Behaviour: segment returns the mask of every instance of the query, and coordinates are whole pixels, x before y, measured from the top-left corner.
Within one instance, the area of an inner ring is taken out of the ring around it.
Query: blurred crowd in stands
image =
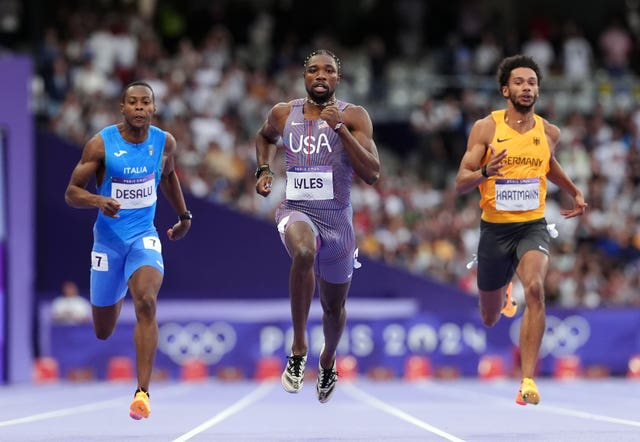
[[[174,134],[180,147],[179,173],[186,192],[271,221],[284,191],[282,163],[272,165],[277,175],[273,195],[264,200],[255,193],[255,160],[253,138],[273,103],[304,96],[302,76],[304,56],[315,47],[331,48],[342,60],[343,79],[336,96],[363,106],[371,113],[375,132],[394,134],[378,141],[383,163],[383,178],[374,188],[355,182],[352,196],[360,253],[475,292],[474,268],[469,269],[479,234],[478,194],[456,196],[451,184],[465,147],[467,132],[474,120],[503,105],[495,78],[495,69],[502,56],[523,53],[533,56],[544,71],[537,111],[563,129],[557,158],[585,194],[590,209],[581,219],[563,220],[558,211],[567,203],[552,186],[548,203],[547,220],[558,228],[546,288],[548,303],[567,307],[640,306],[640,84],[637,70],[640,19],[633,9],[604,22],[597,33],[588,39],[580,24],[568,18],[560,23],[541,16],[520,33],[498,33],[475,8],[481,2],[465,1],[455,26],[438,47],[425,43],[416,11],[423,2],[397,1],[400,27],[395,45],[373,34],[354,45],[343,43],[330,34],[317,33],[305,41],[277,27],[273,14],[256,10],[240,37],[225,25],[224,15],[211,20],[199,38],[190,38],[182,17],[169,8],[144,13],[126,8],[105,14],[87,7],[64,11],[64,22],[46,27],[33,50],[37,71],[33,82],[34,110],[40,124],[81,146],[102,127],[121,120],[117,104],[122,86],[135,78],[149,82],[154,89],[158,111],[156,124]]]

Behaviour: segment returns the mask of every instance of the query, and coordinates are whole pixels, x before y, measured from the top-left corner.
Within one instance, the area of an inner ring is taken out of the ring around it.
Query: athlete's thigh
[[[127,279],[125,278],[124,267],[125,257],[118,251],[113,248],[95,241],[93,247],[91,255],[90,296],[90,300],[93,306],[104,307],[114,305],[126,295],[127,287]]]
[[[548,270],[549,256],[540,250],[531,249],[524,254],[520,261],[516,270],[518,277],[525,288],[533,283],[537,283],[539,286],[543,286],[546,275]]]
[[[276,217],[277,226],[281,241],[290,257],[296,245],[306,243],[310,247],[315,246],[316,253],[320,246],[320,240],[318,227],[314,223],[308,215],[300,211],[292,210],[284,208],[279,208]],[[303,226],[296,223],[303,223]]]
[[[145,300],[145,303],[151,299],[156,299],[161,287],[163,279],[163,273],[156,267],[148,265],[141,265],[132,275],[129,279],[128,282],[129,291],[134,302]]]
[[[479,289],[483,291],[492,291],[505,286],[512,278],[515,272],[516,260],[516,246],[511,237],[502,230],[509,227],[482,222],[481,231],[477,254],[478,264],[477,284]]]
[[[522,283],[525,287],[534,282],[542,285],[548,269],[550,250],[550,236],[546,228],[546,220],[540,220],[524,225],[522,231],[520,240],[518,244],[517,253],[519,260],[517,271],[518,276]]]
[[[352,213],[351,206],[340,211],[333,211],[328,218],[316,221],[320,228],[321,247],[318,254],[317,265],[318,269],[317,272],[321,279],[334,284],[343,284],[351,281],[353,274],[355,265],[356,245],[355,234],[352,219]]]
[[[126,258],[124,272],[127,282],[137,270],[144,266],[150,266],[156,269],[163,275],[164,273],[164,265],[162,253],[162,245],[156,231],[152,230],[144,233],[133,240]]]
[[[540,252],[548,256],[550,255],[550,236],[546,227],[546,221],[544,219],[524,224],[523,225],[519,234],[520,239],[519,239],[517,247],[517,253],[518,259],[521,259],[527,252],[532,250]]]

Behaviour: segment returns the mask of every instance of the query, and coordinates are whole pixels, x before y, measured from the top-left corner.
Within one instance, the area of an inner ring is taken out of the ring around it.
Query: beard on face
[[[534,106],[537,100],[538,96],[539,95],[533,95],[533,98],[530,104],[525,105],[518,103],[517,99],[515,95],[516,94],[510,94],[510,100],[516,110],[517,111],[521,113],[526,113],[530,111]]]
[[[312,89],[314,88],[308,87],[307,92],[312,100],[318,103],[323,103],[329,100],[333,93],[332,89],[328,89],[324,92],[319,94]]]

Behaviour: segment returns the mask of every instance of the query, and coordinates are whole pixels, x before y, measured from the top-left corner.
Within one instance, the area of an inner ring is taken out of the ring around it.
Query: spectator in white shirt
[[[62,285],[60,295],[53,300],[51,311],[53,320],[58,323],[70,324],[83,323],[88,322],[91,317],[91,305],[89,301],[80,295],[78,287],[76,283],[72,281],[65,281]]]

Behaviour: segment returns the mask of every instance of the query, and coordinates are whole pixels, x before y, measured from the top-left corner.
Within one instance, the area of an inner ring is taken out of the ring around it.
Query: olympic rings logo
[[[573,315],[562,319],[555,316],[547,316],[546,321],[546,327],[540,348],[539,357],[542,358],[550,354],[556,357],[569,355],[573,354],[589,340],[591,332],[590,326],[588,322],[584,317]],[[510,336],[511,340],[514,345],[519,345],[519,333],[522,318],[519,319],[513,323],[510,329]]]
[[[174,323],[162,324],[159,328],[159,335],[158,346],[159,350],[169,356],[172,361],[180,365],[186,360],[192,358],[198,358],[209,365],[217,363],[223,356],[235,347],[237,340],[236,332],[232,326],[223,322],[216,322],[208,326],[198,322],[191,322],[185,325]]]

